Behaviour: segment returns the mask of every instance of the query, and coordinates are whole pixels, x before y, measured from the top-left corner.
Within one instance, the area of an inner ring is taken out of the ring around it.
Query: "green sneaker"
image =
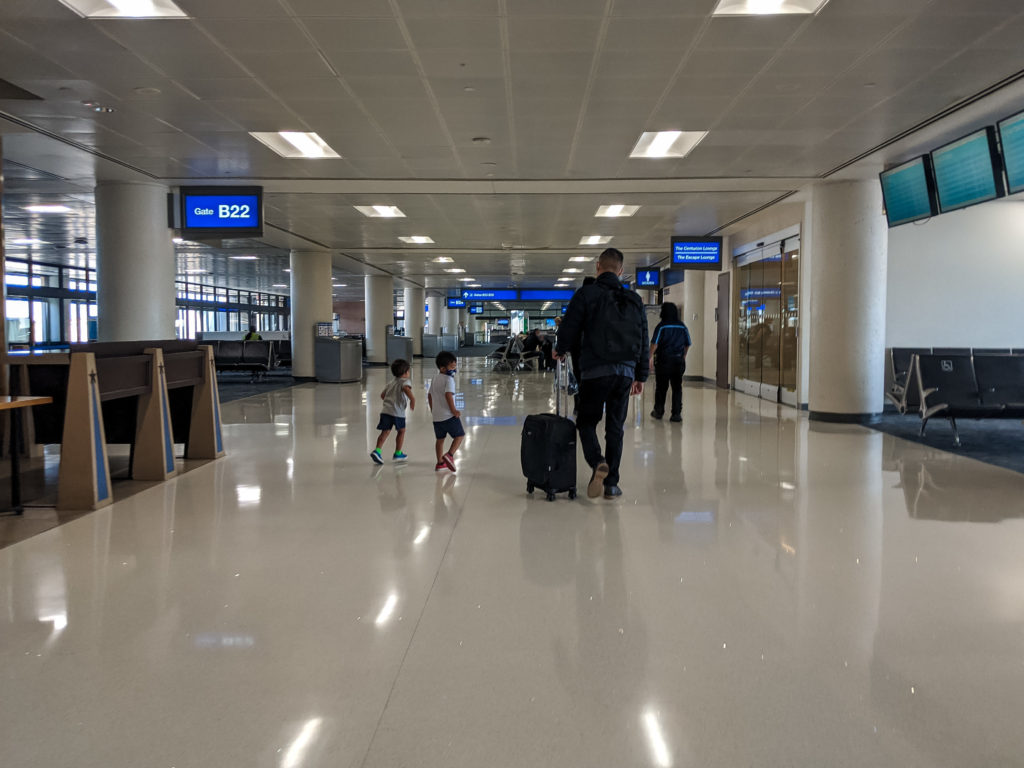
[[[372,461],[376,464],[381,465],[384,463],[381,453],[379,449],[376,449],[370,453],[370,457]]]

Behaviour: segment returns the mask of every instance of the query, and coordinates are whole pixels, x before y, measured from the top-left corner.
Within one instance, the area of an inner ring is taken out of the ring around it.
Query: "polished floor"
[[[550,374],[491,374],[480,359],[463,361],[458,379],[469,435],[455,475],[434,472],[429,414],[423,397],[410,421],[407,466],[374,467],[368,459],[384,370],[370,371],[368,385],[302,385],[224,405],[229,456],[0,551],[0,767],[288,768],[738,766],[1024,766],[1024,476],[862,428],[813,425],[795,411],[707,388],[687,388],[682,426],[643,418],[650,402],[636,401],[627,426],[621,501],[529,498],[518,464],[522,416],[550,408]],[[425,375],[417,366],[414,385],[421,392]]]

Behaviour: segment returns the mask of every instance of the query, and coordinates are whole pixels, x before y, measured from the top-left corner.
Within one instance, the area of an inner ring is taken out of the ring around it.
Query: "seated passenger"
[[[256,325],[250,325],[248,333],[244,336],[243,341],[261,341],[262,337],[257,331]]]

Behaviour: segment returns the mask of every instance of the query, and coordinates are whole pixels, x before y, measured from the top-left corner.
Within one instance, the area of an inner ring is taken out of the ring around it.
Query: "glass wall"
[[[735,274],[734,313],[738,341],[734,363],[735,385],[738,390],[773,401],[796,405],[798,334],[799,329],[798,292],[799,238],[791,239],[747,253],[738,258]]]
[[[65,266],[7,258],[6,263],[6,337],[10,349],[37,351],[66,349],[69,344],[88,341],[97,338],[96,270],[90,268]],[[281,331],[289,328],[289,297],[281,295],[181,282],[177,285],[177,309],[176,334],[178,338],[196,338],[197,333],[212,331],[246,331],[251,323],[261,331]]]
[[[200,333],[225,331],[232,332],[248,331],[250,325],[255,325],[258,331],[289,331],[290,313],[289,296],[212,286],[189,282],[178,281],[177,286],[177,311],[176,328],[178,337],[193,339]]]

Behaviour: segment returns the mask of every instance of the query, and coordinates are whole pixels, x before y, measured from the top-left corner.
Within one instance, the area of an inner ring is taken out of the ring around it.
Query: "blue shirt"
[[[681,322],[662,322],[657,326],[651,343],[657,345],[656,355],[658,359],[663,360],[682,358],[692,343],[687,327]]]

